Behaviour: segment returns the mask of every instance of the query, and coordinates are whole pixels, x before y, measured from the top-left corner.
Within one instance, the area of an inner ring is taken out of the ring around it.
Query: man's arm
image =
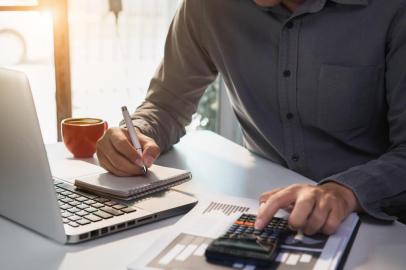
[[[387,152],[377,159],[326,178],[317,185],[295,185],[265,193],[260,197],[261,204],[256,224],[256,228],[263,228],[279,208],[286,208],[291,211],[288,224],[294,229],[301,229],[307,234],[313,234],[319,231],[329,234],[334,233],[344,218],[350,213],[363,211],[374,217],[385,220],[395,219],[385,213],[385,209],[397,207],[405,210],[406,202],[406,65],[406,7],[404,3],[394,18],[388,35],[385,78],[386,86],[386,98],[388,106],[387,116],[389,127],[390,147]]]
[[[396,201],[399,206],[399,198],[402,198],[402,193],[406,192],[406,7],[404,3],[394,18],[388,34],[386,61],[386,71],[385,75],[386,89],[386,99],[388,106],[387,118],[389,125],[389,129],[390,147],[387,152],[379,158],[362,165],[351,168],[345,171],[329,177],[320,182],[320,184],[330,181],[334,181],[351,189],[357,197],[364,211],[374,217],[386,220],[391,220],[395,219],[384,212],[384,208],[390,207],[393,201]],[[403,201],[403,205],[406,206],[406,201]]]
[[[214,81],[217,75],[217,71],[208,54],[205,50],[204,40],[201,36],[201,30],[204,20],[204,1],[196,0],[184,0],[178,10],[170,27],[165,46],[164,58],[152,80],[145,100],[132,116],[134,126],[137,128],[138,137],[143,148],[143,153],[141,158],[130,142],[123,122],[121,128],[110,128],[98,142],[97,147],[97,155],[102,166],[109,171],[119,176],[127,176],[141,174],[143,164],[149,167],[159,155],[163,151],[167,150],[172,144],[176,143],[185,132],[185,126],[191,122],[192,114],[196,111],[198,102],[208,85]]]
[[[204,40],[201,35],[202,28],[204,27],[204,1],[194,0],[184,0],[180,6],[170,27],[165,46],[164,58],[152,80],[145,100],[132,116],[133,122],[143,133],[155,139],[161,150],[164,151],[179,140],[179,138],[185,134],[185,126],[191,122],[192,115],[196,112],[198,103],[208,85],[214,81],[217,76],[217,71],[206,50],[205,51]]]

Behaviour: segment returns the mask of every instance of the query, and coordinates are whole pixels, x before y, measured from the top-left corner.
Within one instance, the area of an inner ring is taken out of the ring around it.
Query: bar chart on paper
[[[198,270],[209,269],[213,270],[224,269],[230,269],[230,268],[207,263],[204,254],[206,249],[213,239],[184,233],[181,233],[146,266],[158,269],[189,269]],[[320,255],[320,252],[305,251],[299,251],[288,249],[281,249],[281,250],[276,259],[275,264],[271,269],[283,270],[296,269],[306,270],[314,269],[316,262]],[[235,268],[254,270],[256,268],[251,265],[246,265],[236,264]]]
[[[188,269],[201,270],[210,268],[211,269],[228,269],[220,266],[212,265],[209,266],[205,260],[204,253],[210,242],[214,239],[182,233],[175,238],[170,245],[169,245],[157,256],[148,264],[148,266],[160,269]]]
[[[203,214],[209,214],[217,211],[218,212],[222,212],[224,215],[229,216],[235,213],[244,213],[248,211],[249,209],[249,207],[235,205],[231,204],[227,204],[218,202],[211,202],[208,206],[202,213]]]
[[[206,261],[205,252],[213,240],[223,235],[242,213],[255,214],[258,210],[258,201],[249,199],[232,197],[226,197],[219,198],[214,196],[199,200],[198,205],[181,220],[177,224],[177,228],[161,238],[148,249],[138,260],[128,267],[132,269],[157,269],[162,270],[171,269],[184,270],[188,269],[193,270],[214,270],[231,269],[224,266],[210,263]],[[307,235],[300,231],[293,231],[282,238],[274,261],[267,270],[313,270],[336,269],[339,265],[350,237],[354,232],[359,220],[355,214],[348,217],[343,223],[339,231],[333,237],[321,234]],[[255,270],[256,266],[240,261],[234,261],[233,269]],[[287,219],[287,213],[280,211],[276,216]]]

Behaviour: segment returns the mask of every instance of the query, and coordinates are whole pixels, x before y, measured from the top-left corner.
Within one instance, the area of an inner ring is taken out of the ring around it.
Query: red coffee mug
[[[95,118],[69,118],[63,120],[61,124],[61,130],[64,143],[68,150],[73,154],[75,158],[88,158],[92,157],[96,151],[96,142],[102,137],[108,126],[107,122],[101,119]]]

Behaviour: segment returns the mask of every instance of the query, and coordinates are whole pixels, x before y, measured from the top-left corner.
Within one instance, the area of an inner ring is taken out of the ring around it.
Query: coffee
[[[68,150],[73,154],[75,158],[89,158],[93,156],[96,151],[96,143],[103,135],[108,126],[104,120],[96,118],[69,118],[62,121],[61,126],[62,135],[64,143]]]
[[[94,118],[71,118],[73,119],[68,119],[64,120],[66,124],[75,125],[90,125],[97,124],[103,122],[103,120]]]

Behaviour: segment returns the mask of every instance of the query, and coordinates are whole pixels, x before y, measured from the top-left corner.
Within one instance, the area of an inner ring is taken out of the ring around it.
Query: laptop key
[[[64,183],[60,185],[58,185],[58,186],[64,189],[81,195],[90,199],[96,198],[97,196],[87,193],[79,191],[75,186],[68,184]]]
[[[81,210],[75,207],[73,207],[68,209],[66,210],[72,213],[75,213],[81,211]]]
[[[137,210],[133,208],[128,207],[126,208],[119,209],[122,211],[126,213],[129,213],[137,211]]]
[[[77,199],[76,198],[80,197],[80,195],[73,193],[67,196],[71,198],[73,199]]]
[[[108,219],[114,217],[110,214],[99,210],[98,211],[93,213],[93,214],[98,216],[104,219]]]
[[[89,199],[87,198],[82,196],[75,199],[80,202],[83,202]]]
[[[104,206],[104,205],[98,202],[91,205],[91,206],[96,208],[100,208]]]
[[[85,218],[93,222],[96,222],[101,220],[103,219],[95,215],[91,214],[90,214],[83,217],[84,218]]]
[[[80,224],[80,225],[84,225],[92,223],[88,220],[86,219],[84,219],[83,218],[76,221],[76,222]]]
[[[69,191],[64,190],[66,191],[62,191],[59,193],[65,196],[71,195],[73,193]]]
[[[71,221],[69,219],[65,218],[62,219],[62,220],[64,224],[68,223]]]
[[[91,213],[94,212],[98,211],[98,209],[93,207],[89,207],[85,209],[84,210]]]
[[[72,221],[67,224],[73,227],[78,227],[79,225],[79,224],[73,221]]]
[[[67,203],[72,206],[76,206],[81,204],[81,203],[77,201],[74,201]]]
[[[78,208],[82,210],[83,210],[90,207],[89,205],[85,204],[82,203],[82,204],[75,206]]]
[[[72,216],[73,214],[69,212],[64,212],[60,215],[64,218],[66,218]]]
[[[97,197],[97,198],[92,199],[98,202],[103,203],[109,201],[109,199],[101,197]]]
[[[61,206],[60,204],[60,209],[65,210],[66,210],[72,207],[71,205],[66,204],[62,204]]]
[[[74,200],[68,197],[66,197],[60,200],[61,201],[65,203],[68,203],[73,201]]]
[[[79,216],[84,216],[88,214],[90,214],[86,211],[82,210],[81,211],[74,213]]]
[[[97,202],[91,199],[89,199],[85,201],[82,203],[88,204],[92,204]]]
[[[120,204],[116,204],[118,205],[114,205],[113,208],[119,210],[120,210],[127,207],[126,205]]]
[[[120,211],[110,207],[106,206],[99,209],[115,216],[123,215],[124,213]]]
[[[119,203],[112,201],[108,201],[104,203],[106,206],[113,206]]]
[[[73,215],[67,218],[70,219],[68,220],[75,221],[81,219],[81,217],[77,215]]]

